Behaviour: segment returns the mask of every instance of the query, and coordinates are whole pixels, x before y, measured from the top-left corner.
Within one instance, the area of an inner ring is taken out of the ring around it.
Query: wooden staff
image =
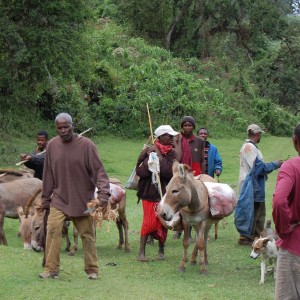
[[[77,135],[80,136],[81,136],[88,132],[92,129],[92,128],[93,127],[89,128],[83,132]],[[19,166],[25,163],[26,162],[28,162],[28,160],[25,160],[21,161],[15,164],[18,166]],[[35,155],[38,156],[45,153],[46,151],[47,150],[43,150],[43,151]]]
[[[152,144],[154,144],[154,140],[153,133],[152,124],[150,112],[148,103],[147,104],[146,102],[148,115],[150,130],[152,142]],[[158,187],[161,199],[162,199],[162,191],[160,178],[160,174],[158,173],[157,173]]]
[[[153,133],[152,124],[150,112],[149,108],[148,103],[146,103],[148,115],[150,130],[152,142],[152,144],[154,144],[154,140]]]

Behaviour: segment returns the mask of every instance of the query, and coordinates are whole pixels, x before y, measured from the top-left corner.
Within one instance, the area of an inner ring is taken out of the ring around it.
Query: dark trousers
[[[264,228],[265,222],[266,213],[266,209],[265,202],[254,202],[254,220],[252,230],[252,236],[255,237],[260,237],[260,235]]]

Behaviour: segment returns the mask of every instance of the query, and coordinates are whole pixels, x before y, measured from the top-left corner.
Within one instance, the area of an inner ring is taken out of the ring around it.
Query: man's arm
[[[214,171],[217,176],[219,176],[222,172],[222,160],[216,147],[215,148],[214,166]]]
[[[98,194],[98,199],[104,202],[108,202],[108,200],[110,196],[110,191],[109,178],[106,172],[99,155],[96,146],[91,142],[88,148],[89,153],[88,154],[89,157],[88,162],[88,166],[87,166],[90,171],[91,177],[94,182],[94,183],[98,190],[97,192]]]
[[[287,234],[292,231],[293,227],[291,223],[291,213],[290,209],[288,205],[289,199],[292,192],[296,183],[295,184],[295,179],[293,167],[286,164],[284,164],[280,170],[278,174],[275,191],[273,195],[272,210],[272,214],[276,230],[279,236],[282,238]]]
[[[39,154],[32,153],[31,156],[31,160],[30,160],[32,164],[39,166],[43,166],[44,164],[46,152],[42,153],[37,153]]]

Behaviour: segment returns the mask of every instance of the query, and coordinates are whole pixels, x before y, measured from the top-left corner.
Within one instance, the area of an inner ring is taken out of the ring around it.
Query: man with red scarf
[[[205,148],[205,142],[199,137],[194,135],[193,131],[195,128],[195,121],[193,117],[189,116],[184,116],[182,120],[181,125],[182,130],[175,140],[176,159],[183,164],[187,164],[191,169],[194,173],[194,177],[195,176],[206,173],[204,150]],[[182,231],[176,231],[173,236],[174,240],[180,238]],[[189,229],[189,233],[191,236],[191,229]]]
[[[136,174],[140,177],[138,187],[137,195],[139,199],[142,199],[143,211],[143,218],[140,241],[140,248],[138,260],[142,262],[147,262],[148,260],[145,255],[145,250],[148,237],[150,235],[159,242],[159,246],[157,259],[161,260],[165,259],[164,252],[164,246],[167,236],[168,229],[163,226],[156,214],[156,207],[161,198],[159,189],[160,187],[152,182],[152,173],[149,169],[148,162],[150,153],[155,151],[159,159],[160,171],[159,173],[160,179],[161,191],[162,195],[166,192],[166,187],[173,175],[172,172],[172,168],[173,162],[176,157],[173,145],[174,136],[179,134],[173,130],[171,126],[167,125],[161,125],[154,131],[155,139],[155,144],[143,150],[138,159],[136,166]]]
[[[185,116],[182,120],[181,125],[182,130],[178,136],[175,140],[176,158],[180,163],[189,165],[193,172],[195,176],[199,175],[206,172],[205,167],[204,148],[205,144],[203,140],[199,137],[194,135],[193,131],[195,128],[195,121],[193,117],[189,116]]]

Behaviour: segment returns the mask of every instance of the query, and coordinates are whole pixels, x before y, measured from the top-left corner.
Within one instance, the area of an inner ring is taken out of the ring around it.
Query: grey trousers
[[[279,252],[277,262],[276,280],[275,291],[275,300],[295,300],[300,299],[300,256],[295,255],[286,250],[279,248]]]

